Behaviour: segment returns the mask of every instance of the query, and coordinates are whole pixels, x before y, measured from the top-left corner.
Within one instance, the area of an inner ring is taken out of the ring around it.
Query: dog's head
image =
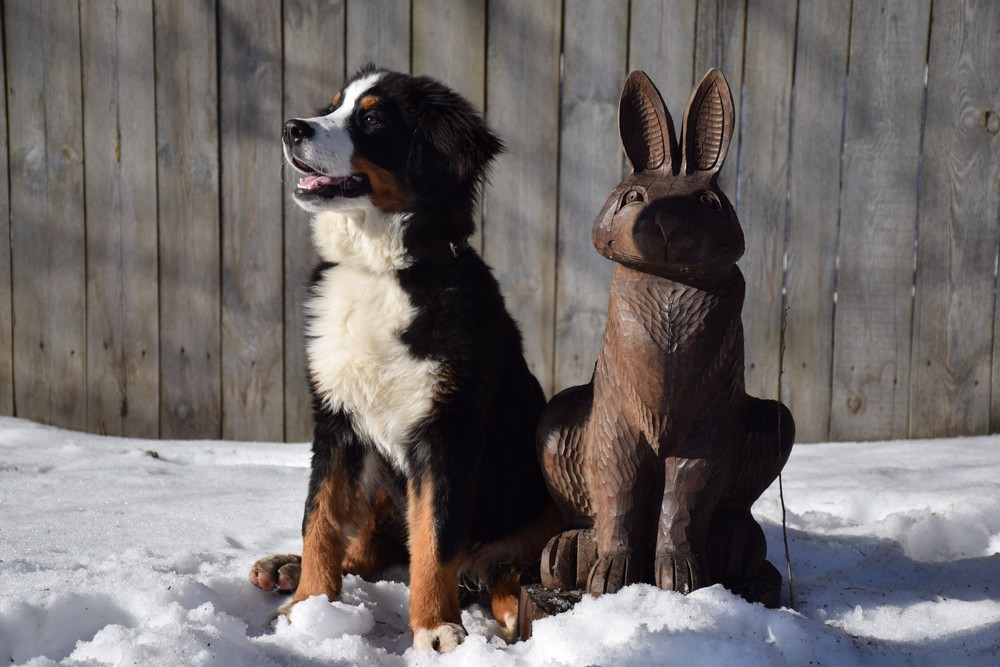
[[[284,124],[283,147],[286,161],[303,174],[293,195],[297,205],[310,212],[365,210],[375,209],[384,213],[414,212],[428,206],[448,206],[449,198],[460,200],[451,203],[469,207],[493,159],[503,149],[500,140],[491,132],[469,102],[437,81],[383,70],[370,65],[360,70],[316,117],[290,119]]]

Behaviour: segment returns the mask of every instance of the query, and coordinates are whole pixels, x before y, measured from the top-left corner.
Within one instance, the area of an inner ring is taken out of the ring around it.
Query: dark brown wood
[[[522,586],[520,594],[518,613],[518,638],[522,641],[529,639],[532,635],[534,621],[571,610],[582,598],[585,592],[578,590],[567,591],[546,587],[538,583]]]
[[[794,438],[794,421],[784,405],[751,397],[745,393],[742,319],[744,279],[736,265],[744,250],[744,237],[736,213],[717,183],[734,130],[735,112],[729,85],[719,70],[711,69],[690,97],[679,134],[655,86],[642,71],[630,73],[622,95],[619,114],[621,140],[634,171],[613,191],[594,223],[592,241],[600,254],[618,264],[611,284],[607,325],[592,382],[560,392],[547,406],[539,427],[539,451],[549,488],[571,528],[550,540],[541,557],[541,585],[562,590],[582,589],[597,596],[633,583],[654,583],[661,588],[686,593],[717,582],[776,604],[772,570],[766,563],[765,535],[750,513],[751,505],[775,479],[789,456]],[[542,607],[539,595],[527,596],[526,616]]]

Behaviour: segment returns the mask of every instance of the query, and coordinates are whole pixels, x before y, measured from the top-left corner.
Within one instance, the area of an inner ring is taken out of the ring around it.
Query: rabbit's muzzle
[[[744,238],[738,222],[730,207],[720,206],[718,210],[708,208],[696,198],[688,196],[657,199],[643,207],[623,206],[613,213],[608,210],[596,223],[593,232],[593,241],[597,250],[608,259],[641,271],[659,274],[701,272],[724,268],[736,262],[744,251]]]

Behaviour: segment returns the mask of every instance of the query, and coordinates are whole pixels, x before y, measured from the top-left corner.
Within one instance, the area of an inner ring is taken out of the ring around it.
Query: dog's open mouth
[[[293,157],[292,161],[293,167],[307,174],[299,179],[294,195],[299,198],[316,198],[325,199],[358,197],[370,193],[370,185],[368,179],[361,175],[350,175],[338,177],[323,174],[297,159]]]

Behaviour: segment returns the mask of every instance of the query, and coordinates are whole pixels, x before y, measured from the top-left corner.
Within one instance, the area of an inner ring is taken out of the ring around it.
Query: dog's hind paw
[[[255,586],[264,590],[285,594],[294,592],[298,585],[301,572],[301,557],[293,554],[279,554],[262,558],[254,563],[249,574],[249,580]]]
[[[434,650],[440,653],[450,652],[463,642],[468,633],[460,624],[444,623],[432,629],[420,629],[414,634],[413,649],[418,650]]]

